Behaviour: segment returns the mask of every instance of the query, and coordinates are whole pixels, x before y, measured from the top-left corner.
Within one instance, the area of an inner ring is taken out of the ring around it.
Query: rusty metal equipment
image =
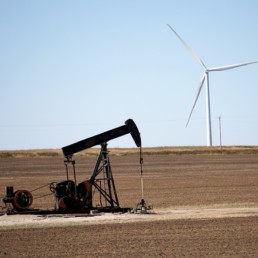
[[[14,209],[21,211],[23,210],[27,210],[31,206],[33,201],[33,197],[31,193],[29,191],[25,190],[18,190],[14,192],[13,186],[7,186],[6,189],[6,195],[3,199],[3,202],[6,204],[10,204],[12,205]]]
[[[125,120],[125,125],[116,128],[75,143],[64,147],[62,149],[65,159],[64,161],[66,174],[66,180],[59,182],[53,182],[49,184],[49,190],[55,197],[55,210],[52,212],[89,212],[93,210],[102,211],[125,212],[131,210],[131,208],[121,208],[119,203],[109,157],[109,152],[107,148],[107,142],[114,139],[130,133],[137,147],[141,148],[141,139],[139,131],[136,125],[132,119]],[[92,147],[100,144],[101,147],[99,155],[97,159],[95,167],[91,175],[87,180],[77,183],[76,174],[76,163],[72,156],[76,153]],[[7,205],[11,205],[15,211],[23,212],[28,211],[31,206],[33,199],[31,192],[23,190],[14,191],[12,186],[8,186],[6,189],[6,195],[3,199],[3,202]],[[97,192],[99,195],[99,204],[95,206],[93,195]],[[71,169],[73,174],[72,178],[69,178]]]

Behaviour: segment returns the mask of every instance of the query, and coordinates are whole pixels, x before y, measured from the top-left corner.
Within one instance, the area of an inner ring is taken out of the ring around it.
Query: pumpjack
[[[116,212],[125,212],[131,210],[131,208],[121,208],[119,203],[109,157],[109,152],[107,148],[107,142],[114,139],[130,133],[137,147],[142,148],[140,133],[136,125],[132,119],[125,120],[125,125],[116,128],[83,140],[61,148],[65,159],[64,161],[66,174],[66,180],[59,182],[53,182],[49,184],[49,188],[55,197],[55,212],[89,212],[93,210],[109,212],[109,211]],[[89,179],[81,182],[77,184],[75,162],[73,155],[78,152],[82,151],[97,145],[101,146],[99,155],[97,159],[95,167]],[[4,204],[11,204],[14,210],[19,211],[24,211],[29,210],[33,200],[31,192],[24,190],[13,191],[13,186],[8,186],[6,189],[6,195],[3,199]],[[100,204],[95,205],[93,195],[96,191],[99,193]],[[73,176],[71,180],[69,177],[69,171],[72,167]]]

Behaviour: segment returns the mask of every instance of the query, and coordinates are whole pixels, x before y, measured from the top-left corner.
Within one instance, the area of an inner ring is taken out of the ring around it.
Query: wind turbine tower
[[[258,61],[236,64],[223,66],[219,67],[209,68],[208,69],[200,57],[193,50],[169,24],[167,24],[167,25],[173,32],[181,42],[184,46],[191,54],[196,61],[202,66],[204,70],[204,74],[201,78],[194,103],[189,116],[186,126],[187,127],[194,109],[201,91],[204,83],[205,81],[206,89],[206,116],[207,136],[207,146],[212,146],[212,136],[211,117],[210,102],[209,81],[209,72],[218,71],[223,71],[232,69],[252,64],[258,63]]]

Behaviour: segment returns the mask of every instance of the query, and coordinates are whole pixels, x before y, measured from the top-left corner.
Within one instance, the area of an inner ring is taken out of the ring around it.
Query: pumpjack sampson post
[[[140,134],[136,125],[132,119],[125,120],[125,125],[116,128],[75,143],[62,148],[63,153],[65,158],[64,162],[66,170],[66,180],[58,183],[54,182],[49,184],[50,191],[54,194],[56,200],[55,205],[55,212],[89,212],[93,210],[101,211],[124,212],[131,210],[131,208],[122,208],[120,207],[113,176],[107,146],[107,142],[114,139],[130,133],[137,147],[141,148],[141,139]],[[76,176],[75,161],[72,156],[76,153],[95,146],[100,144],[101,146],[100,152],[93,172],[89,179],[77,184]],[[25,211],[29,209],[32,203],[33,198],[31,193],[26,190],[19,190],[13,193],[13,187],[9,185],[6,189],[6,197],[2,198],[5,204],[11,204],[14,210],[19,211]],[[100,202],[97,207],[94,202],[93,194],[97,191],[99,194],[99,198]],[[69,179],[69,170],[72,166],[73,175],[73,179]]]

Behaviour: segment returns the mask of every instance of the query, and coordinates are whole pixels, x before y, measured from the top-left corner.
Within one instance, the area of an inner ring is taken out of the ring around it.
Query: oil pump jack
[[[124,211],[128,208],[122,208],[120,207],[113,176],[107,146],[107,142],[114,139],[130,133],[137,147],[141,147],[141,139],[140,134],[136,125],[132,119],[128,119],[124,125],[75,143],[62,148],[65,159],[66,174],[67,178],[65,181],[58,183],[50,183],[50,190],[55,194],[56,200],[56,210],[90,210],[95,209],[99,211]],[[77,185],[75,166],[75,162],[73,159],[73,154],[97,145],[101,145],[100,152],[95,167],[91,176],[88,180],[81,182]],[[98,207],[94,206],[93,201],[93,192],[98,191],[101,200]],[[69,174],[68,169],[69,165],[72,165],[73,175],[73,180],[69,180]]]
[[[93,210],[101,211],[124,212],[131,210],[131,208],[121,208],[119,202],[116,190],[109,157],[109,153],[107,147],[107,142],[114,139],[130,133],[137,147],[140,147],[140,156],[141,154],[141,139],[140,134],[136,125],[132,119],[125,120],[125,125],[116,128],[64,147],[61,149],[65,158],[64,162],[66,171],[66,180],[59,182],[53,182],[49,184],[49,188],[55,197],[55,212],[89,212]],[[89,179],[77,184],[75,164],[76,163],[72,156],[76,153],[95,146],[100,145],[101,146],[99,155],[97,159],[95,167],[92,174]],[[3,199],[4,204],[11,204],[14,210],[22,212],[28,210],[32,203],[33,198],[31,192],[24,190],[13,191],[13,186],[8,186],[6,189],[6,195]],[[100,204],[98,206],[94,205],[93,193],[97,191],[99,195]],[[69,179],[69,171],[72,166],[73,178]]]

